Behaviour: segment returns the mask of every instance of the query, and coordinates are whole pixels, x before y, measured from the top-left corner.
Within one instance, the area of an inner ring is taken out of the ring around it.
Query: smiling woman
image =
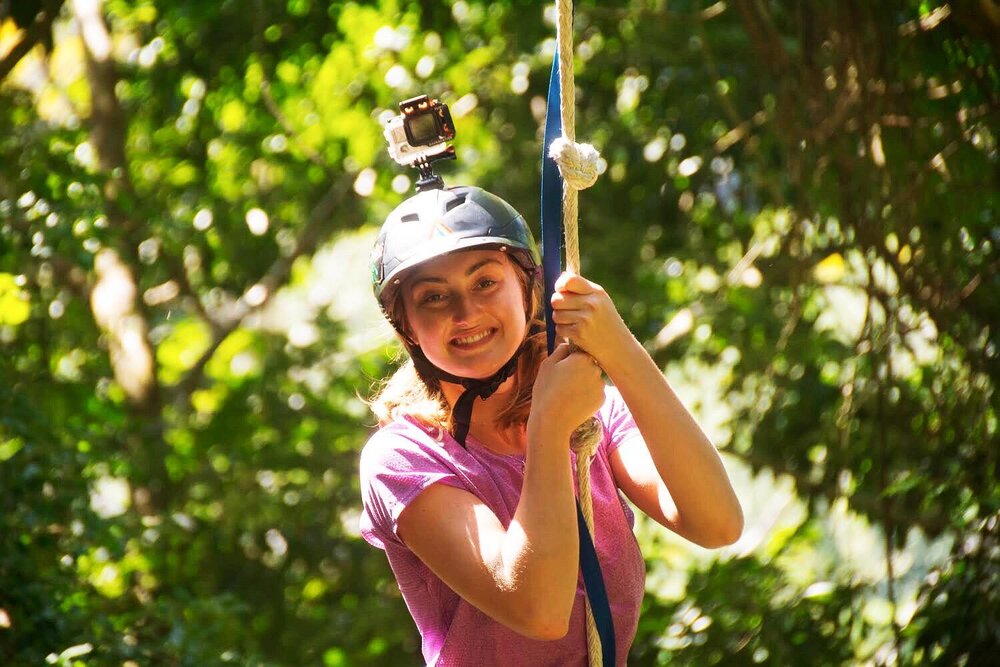
[[[511,297],[511,274],[519,285],[516,317],[529,323],[528,329],[540,328],[539,312],[538,255],[534,240],[519,213],[503,200],[480,189],[459,187],[446,190],[429,190],[406,201],[390,215],[375,242],[370,270],[381,308],[405,344],[412,360],[391,378],[372,406],[382,424],[406,415],[419,415],[425,422],[464,437],[471,414],[472,400],[503,375],[506,380],[520,364],[519,375],[530,373],[540,355],[537,341],[521,346],[526,332],[522,330],[518,346],[484,376],[477,370],[465,375],[459,366],[448,371],[429,359],[418,341],[410,318],[430,321],[430,314],[454,307],[455,288],[466,287],[457,295],[461,305],[469,295],[492,294],[492,290],[474,281],[506,282],[504,293]],[[502,430],[526,419],[530,393],[530,381],[519,383],[510,407],[499,412],[496,425]],[[461,409],[452,410],[441,391],[441,381],[450,379],[453,384],[481,379],[478,394],[468,393]],[[454,336],[480,335],[484,332],[468,329],[468,323],[453,323]],[[455,261],[459,264],[456,277],[442,275]],[[465,265],[462,257],[473,257]],[[414,406],[423,406],[417,413]]]
[[[392,212],[376,240],[371,269],[376,296],[411,358],[385,385],[371,404],[382,426],[365,447],[361,456],[362,536],[373,545],[384,550],[421,635],[424,658],[429,665],[588,664],[584,589],[580,576],[571,435],[578,425],[596,415],[602,438],[590,465],[596,549],[614,622],[616,664],[625,664],[637,626],[644,587],[644,562],[632,532],[633,516],[619,494],[623,493],[652,518],[704,547],[729,544],[741,533],[742,513],[716,452],[639,343],[631,336],[603,288],[577,275],[564,274],[556,284],[552,303],[558,335],[568,340],[546,358],[535,244],[521,216],[508,203],[475,187],[421,191]],[[602,368],[618,386],[605,387]]]
[[[432,264],[426,264],[414,271],[402,290],[406,334],[420,348],[431,363],[456,375],[473,378],[486,378],[497,372],[522,344],[527,328],[526,297],[516,269],[502,252],[495,250],[471,250],[441,257]]]

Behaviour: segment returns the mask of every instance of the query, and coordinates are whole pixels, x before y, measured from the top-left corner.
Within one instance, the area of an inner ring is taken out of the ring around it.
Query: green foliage
[[[653,598],[646,601],[640,633],[642,641],[634,647],[632,664],[733,665],[844,665],[855,661],[855,648],[870,630],[859,609],[857,591],[832,585],[803,595],[783,577],[780,570],[752,558],[745,558],[694,573],[689,582],[685,601],[666,605]],[[663,620],[670,622],[664,630]]]
[[[105,0],[95,35],[107,29],[112,65],[84,61],[98,47],[81,39],[73,2],[15,2],[0,22],[0,584],[0,661],[4,664],[403,664],[417,661],[419,642],[383,557],[357,537],[357,454],[372,426],[358,395],[387,370],[386,351],[351,304],[368,293],[360,277],[323,264],[327,248],[350,247],[406,194],[413,182],[386,157],[379,122],[400,100],[425,91],[451,104],[458,124],[458,162],[441,168],[448,182],[472,182],[498,192],[536,221],[539,141],[554,29],[544,7],[528,2],[170,2]],[[640,536],[652,572],[668,562],[683,593],[652,583],[632,656],[634,664],[978,664],[996,654],[998,639],[998,352],[996,306],[1000,301],[997,128],[1000,22],[984,3],[893,2],[578,2],[576,18],[577,132],[601,150],[608,167],[597,186],[582,194],[583,271],[609,289],[629,325],[708,422],[735,469],[756,472],[768,500],[790,494],[803,516],[781,523],[764,512],[748,514],[748,537],[720,559],[684,558],[647,527]],[[875,541],[865,556],[847,557],[838,530]]]

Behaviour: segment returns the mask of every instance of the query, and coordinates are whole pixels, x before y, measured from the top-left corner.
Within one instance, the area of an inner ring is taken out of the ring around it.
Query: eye
[[[420,299],[420,304],[433,304],[438,303],[444,300],[445,298],[444,294],[432,292],[424,295]]]
[[[482,277],[476,283],[478,288],[483,289],[487,289],[497,284],[497,281],[491,278],[487,277]]]

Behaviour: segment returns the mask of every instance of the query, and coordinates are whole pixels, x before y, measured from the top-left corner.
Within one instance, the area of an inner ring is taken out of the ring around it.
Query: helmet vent
[[[411,213],[402,216],[401,219],[402,222],[419,222],[420,218],[418,213]]]
[[[465,203],[466,199],[466,195],[459,195],[445,204],[445,211],[449,212],[455,208]]]

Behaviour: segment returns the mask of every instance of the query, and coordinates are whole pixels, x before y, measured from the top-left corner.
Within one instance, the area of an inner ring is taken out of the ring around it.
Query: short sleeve
[[[360,527],[362,537],[376,548],[385,549],[387,543],[392,542],[402,545],[398,532],[398,519],[405,508],[426,488],[438,482],[465,488],[454,469],[445,458],[440,443],[415,426],[394,424],[375,433],[362,450],[360,461],[360,481],[362,500]]]
[[[642,437],[629,409],[617,388],[609,385],[605,389],[605,401],[598,414],[605,430],[606,438],[605,438],[607,454],[611,453],[626,441],[634,437]]]

